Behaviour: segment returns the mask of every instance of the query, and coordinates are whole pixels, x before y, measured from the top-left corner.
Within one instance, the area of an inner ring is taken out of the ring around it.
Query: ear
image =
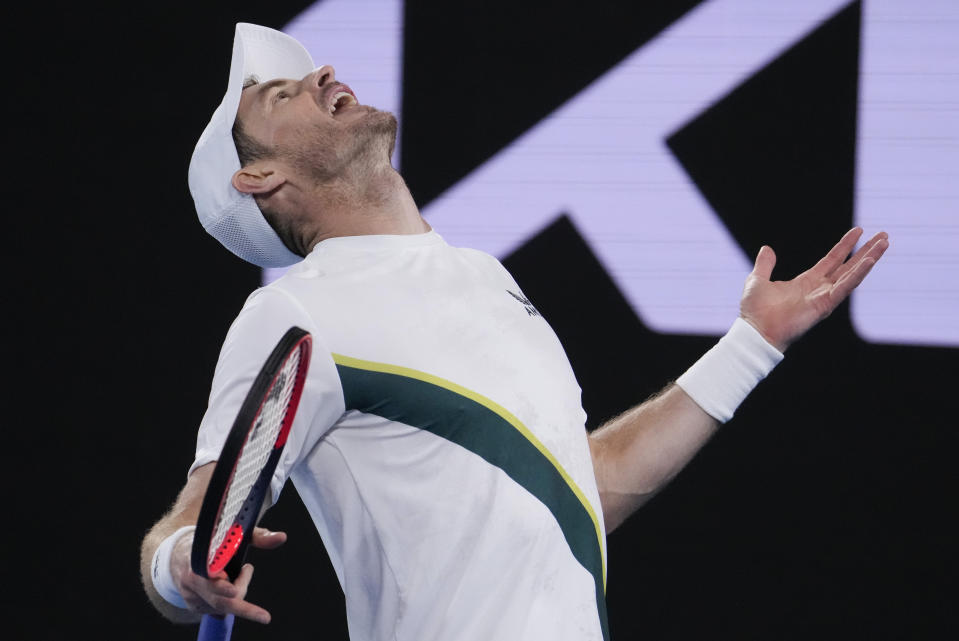
[[[232,177],[231,181],[234,188],[243,193],[250,194],[263,194],[273,191],[286,182],[286,177],[275,167],[265,163],[254,163],[238,169]]]

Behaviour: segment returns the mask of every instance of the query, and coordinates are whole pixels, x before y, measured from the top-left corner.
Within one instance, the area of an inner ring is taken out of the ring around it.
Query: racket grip
[[[229,614],[222,617],[211,615],[204,615],[199,626],[198,641],[228,641],[231,635],[234,621],[234,614]]]

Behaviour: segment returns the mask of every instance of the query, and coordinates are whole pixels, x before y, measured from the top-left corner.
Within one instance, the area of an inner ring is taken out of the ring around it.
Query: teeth
[[[356,104],[356,100],[350,93],[341,91],[336,93],[333,97],[332,102],[330,106],[330,112],[331,114],[335,112],[337,108],[337,104],[341,99],[345,97],[347,99],[342,106],[352,105]]]

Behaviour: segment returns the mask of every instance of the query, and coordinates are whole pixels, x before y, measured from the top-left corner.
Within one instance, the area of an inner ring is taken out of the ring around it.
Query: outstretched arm
[[[591,434],[589,442],[607,530],[612,531],[678,473],[718,428],[720,421],[705,410],[679,385],[671,384],[657,395],[614,419]],[[848,232],[830,252],[813,267],[790,281],[770,281],[776,259],[774,251],[766,245],[760,250],[753,270],[747,278],[740,306],[740,316],[770,344],[781,352],[835,309],[863,280],[888,247],[888,237],[884,232],[877,234],[846,261],[862,233],[861,229],[855,228]]]
[[[268,623],[271,619],[268,611],[244,600],[253,572],[253,565],[245,564],[237,578],[232,582],[228,580],[225,572],[211,579],[204,579],[191,571],[190,558],[193,538],[192,533],[185,534],[176,541],[168,566],[174,582],[188,608],[179,608],[166,601],[157,591],[152,578],[154,554],[163,541],[182,527],[196,524],[202,502],[216,462],[201,466],[194,470],[170,511],[148,531],[141,547],[141,576],[147,596],[158,611],[172,621],[182,623],[198,622],[203,614],[232,614],[262,623]],[[255,528],[251,544],[255,547],[271,549],[282,545],[286,539],[285,533],[268,531],[262,528]]]

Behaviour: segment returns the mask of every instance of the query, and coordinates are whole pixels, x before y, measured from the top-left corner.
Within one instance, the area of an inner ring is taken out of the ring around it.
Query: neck
[[[417,234],[429,231],[430,227],[421,216],[404,180],[389,164],[377,167],[367,167],[361,172],[351,172],[330,181],[316,185],[306,202],[307,219],[316,223],[306,227],[301,241],[308,254],[318,242],[332,237],[381,234]]]

